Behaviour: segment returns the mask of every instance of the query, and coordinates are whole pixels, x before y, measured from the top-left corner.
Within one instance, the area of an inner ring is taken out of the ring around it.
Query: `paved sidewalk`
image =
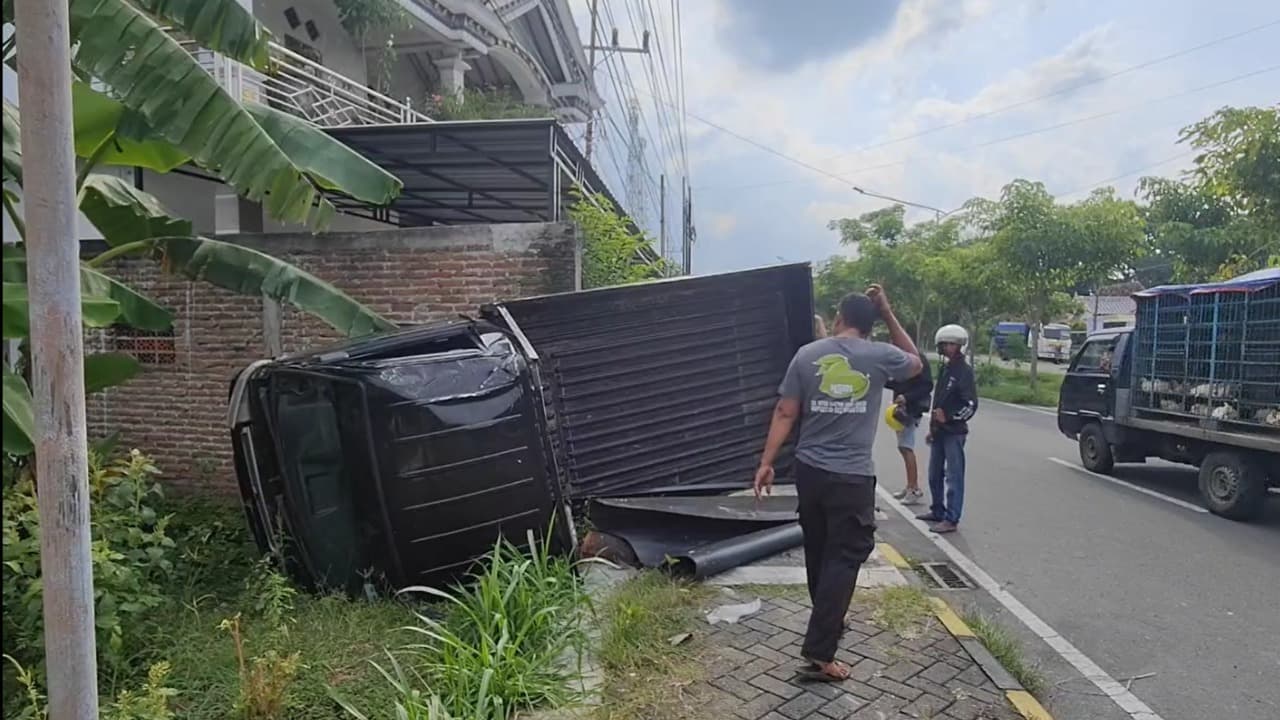
[[[707,716],[748,720],[908,720],[1018,720],[1022,717],[1011,709],[1006,699],[955,639],[931,616],[924,621],[920,636],[908,640],[872,624],[872,605],[855,600],[841,647],[841,659],[852,667],[852,678],[839,684],[807,682],[797,678],[799,646],[808,616],[808,600],[796,597],[763,598],[761,611],[735,624],[714,626],[708,635],[710,677],[693,694],[706,704]],[[727,597],[725,602],[743,602],[746,593],[740,592],[737,601]]]

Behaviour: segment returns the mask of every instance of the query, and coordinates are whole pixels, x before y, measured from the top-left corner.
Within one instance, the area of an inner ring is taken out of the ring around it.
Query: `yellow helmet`
[[[900,432],[904,429],[905,425],[897,415],[896,411],[898,407],[895,403],[891,403],[887,406],[884,418],[886,423],[895,433]]]

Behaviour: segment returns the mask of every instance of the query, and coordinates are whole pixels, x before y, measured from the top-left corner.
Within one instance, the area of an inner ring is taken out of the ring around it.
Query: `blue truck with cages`
[[[1136,293],[1137,315],[1134,328],[1108,329],[1091,335],[1073,359],[1062,385],[1057,415],[1060,431],[1078,441],[1081,462],[1090,472],[1109,473],[1116,463],[1143,462],[1152,457],[1199,467],[1199,490],[1208,509],[1225,517],[1246,521],[1261,513],[1270,487],[1280,486],[1280,268],[1271,268],[1219,283],[1161,286]]]

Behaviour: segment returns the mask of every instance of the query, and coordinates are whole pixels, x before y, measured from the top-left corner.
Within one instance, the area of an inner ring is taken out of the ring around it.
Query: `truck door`
[[[1115,391],[1112,378],[1112,364],[1117,347],[1118,334],[1090,338],[1075,358],[1065,377],[1061,393],[1061,408],[1064,412],[1076,414],[1083,417],[1102,417],[1109,418],[1113,416]]]

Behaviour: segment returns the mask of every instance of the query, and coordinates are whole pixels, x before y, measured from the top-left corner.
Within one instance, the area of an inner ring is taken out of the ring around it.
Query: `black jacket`
[[[972,368],[962,356],[947,362],[941,367],[934,390],[932,408],[943,410],[947,420],[941,424],[931,420],[931,428],[934,433],[964,434],[968,432],[967,422],[976,412],[978,405],[975,376]]]
[[[892,391],[895,397],[900,395],[905,398],[907,412],[910,417],[918,420],[930,411],[930,397],[933,390],[933,382],[929,361],[921,354],[922,369],[919,374],[900,382],[890,382],[885,385],[886,389]]]

